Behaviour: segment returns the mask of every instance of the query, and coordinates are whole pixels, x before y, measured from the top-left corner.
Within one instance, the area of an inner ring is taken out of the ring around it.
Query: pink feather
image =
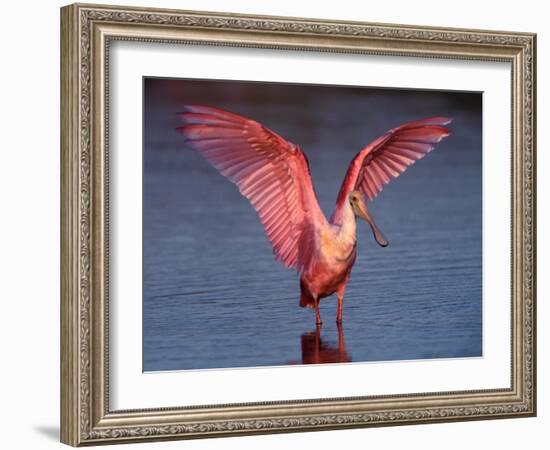
[[[405,171],[408,167],[434,149],[435,145],[450,134],[450,129],[445,126],[450,123],[451,119],[440,117],[434,117],[407,123],[392,129],[361,150],[351,162],[340,190],[331,223],[341,224],[343,216],[343,208],[350,192],[358,189],[362,190],[371,201],[380,193],[385,185]]]
[[[301,271],[311,256],[311,251],[305,252],[299,250],[312,247],[302,242],[314,227],[326,224],[326,220],[319,206],[313,187],[306,157],[298,147],[255,121],[216,108],[198,105],[188,105],[178,116],[185,122],[178,129],[185,137],[189,145],[204,156],[211,164],[238,187],[243,196],[247,198],[258,213],[266,234],[272,245],[275,256],[287,267],[295,267]]]

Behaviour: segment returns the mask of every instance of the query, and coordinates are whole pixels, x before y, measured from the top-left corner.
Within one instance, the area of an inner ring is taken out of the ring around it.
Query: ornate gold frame
[[[319,430],[327,429],[510,417],[531,416],[536,414],[535,315],[536,212],[535,181],[535,62],[536,38],[535,34],[363,23],[320,20],[75,4],[61,9],[61,373],[61,441],[73,446],[134,441]],[[504,61],[511,63],[512,71],[512,325],[511,385],[509,389],[416,394],[380,397],[260,403],[224,406],[122,411],[110,411],[108,394],[108,175],[107,66],[111,40],[132,40],[319,51]]]

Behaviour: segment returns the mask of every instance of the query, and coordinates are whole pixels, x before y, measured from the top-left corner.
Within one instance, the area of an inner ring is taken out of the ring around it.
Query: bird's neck
[[[343,207],[342,214],[342,220],[338,234],[339,240],[344,241],[351,243],[355,243],[356,237],[356,218],[352,208],[348,201]]]

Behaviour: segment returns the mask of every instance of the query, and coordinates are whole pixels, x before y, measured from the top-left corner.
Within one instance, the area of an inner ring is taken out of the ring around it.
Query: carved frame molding
[[[536,314],[535,303],[536,269],[535,74],[536,36],[532,34],[319,20],[74,4],[61,9],[61,127],[62,237],[61,260],[61,441],[74,446],[133,441],[317,430],[337,428],[528,416],[536,414]],[[110,411],[108,391],[108,210],[108,70],[109,44],[114,40],[131,40],[297,50],[412,56],[416,57],[508,61],[512,69],[512,262],[512,385],[510,389],[313,400],[130,411]]]

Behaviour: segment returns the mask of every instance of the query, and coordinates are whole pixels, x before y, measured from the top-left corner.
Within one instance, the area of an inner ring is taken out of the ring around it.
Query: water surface
[[[261,84],[145,79],[144,130],[143,287],[143,353],[144,371],[240,367],[328,362],[353,362],[482,356],[481,175],[481,94]],[[388,129],[407,121],[435,115],[453,117],[453,135],[442,142],[433,152],[390,183],[369,207],[379,227],[391,242],[388,248],[378,247],[366,222],[358,222],[358,253],[344,301],[344,326],[339,330],[336,325],[336,296],[321,300],[322,329],[315,329],[313,310],[298,308],[299,284],[296,272],[287,270],[273,259],[271,248],[256,214],[245,198],[198,154],[186,147],[174,128],[179,124],[175,114],[186,103],[208,104],[249,116],[301,146],[308,156],[319,201],[326,215],[330,215],[347,166],[358,150]]]

